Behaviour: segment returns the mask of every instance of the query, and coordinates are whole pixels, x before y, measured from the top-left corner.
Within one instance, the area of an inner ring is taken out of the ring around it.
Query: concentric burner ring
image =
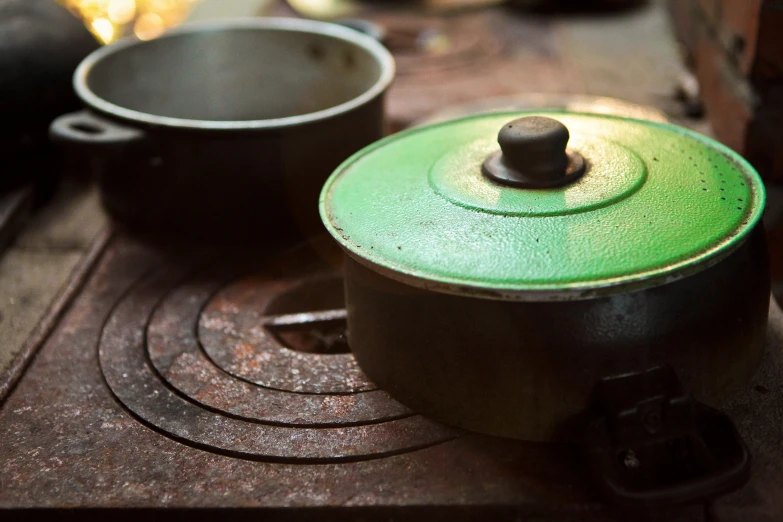
[[[398,454],[429,446],[457,437],[460,432],[443,426],[411,412],[381,391],[359,391],[347,394],[305,394],[266,388],[230,375],[213,365],[200,348],[195,334],[200,310],[211,303],[210,296],[220,294],[222,284],[200,277],[175,285],[177,269],[163,268],[138,281],[113,310],[104,328],[99,347],[100,365],[108,386],[120,402],[141,421],[177,440],[208,450],[237,457],[261,460],[301,462],[324,462],[340,460],[361,460]],[[286,286],[266,281],[263,286],[274,293]]]

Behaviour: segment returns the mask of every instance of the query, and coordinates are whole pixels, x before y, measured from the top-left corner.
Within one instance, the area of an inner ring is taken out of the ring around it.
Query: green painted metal
[[[765,194],[759,175],[739,156],[706,136],[672,125],[605,116],[556,112],[535,112],[561,120],[571,131],[569,147],[583,154],[590,170],[574,184],[552,189],[520,189],[498,185],[481,175],[481,162],[498,147],[495,140],[501,125],[526,113],[515,112],[471,117],[399,133],[366,148],[345,162],[327,182],[321,196],[321,215],[329,231],[352,256],[390,277],[417,286],[436,290],[502,299],[576,299],[649,287],[702,270],[736,249],[762,216]]]

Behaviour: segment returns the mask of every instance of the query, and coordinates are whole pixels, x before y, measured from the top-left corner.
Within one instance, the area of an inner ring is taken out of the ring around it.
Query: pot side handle
[[[644,371],[603,379],[597,387],[597,406],[600,411],[599,418],[588,424],[586,446],[588,462],[598,488],[611,503],[631,508],[659,508],[708,502],[720,496],[739,489],[749,481],[751,456],[746,444],[728,416],[695,400],[685,392],[673,369],[666,365]]]
[[[50,125],[49,134],[52,141],[76,145],[97,146],[103,147],[112,146],[123,146],[143,140],[146,136],[143,131],[115,123],[100,117],[87,110],[66,114],[55,119]]]

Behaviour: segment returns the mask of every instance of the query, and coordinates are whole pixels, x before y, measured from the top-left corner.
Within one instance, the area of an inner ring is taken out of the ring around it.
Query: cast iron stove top
[[[113,235],[95,245],[93,266],[78,275],[84,282],[0,408],[0,505],[8,515],[96,516],[137,516],[140,507],[163,519],[185,511],[189,517],[213,514],[213,508],[243,508],[233,516],[266,514],[288,519],[465,519],[490,516],[501,519],[548,521],[626,520],[628,513],[613,511],[596,499],[583,470],[579,448],[512,441],[462,432],[437,423],[411,411],[374,386],[357,367],[345,344],[339,259],[328,240],[258,255],[244,253],[165,255],[122,235]],[[783,315],[775,304],[771,307],[767,358],[752,387],[727,408],[755,455],[752,480],[746,488],[711,505],[657,514],[655,520],[773,520],[783,515],[780,498],[783,391],[780,386]]]

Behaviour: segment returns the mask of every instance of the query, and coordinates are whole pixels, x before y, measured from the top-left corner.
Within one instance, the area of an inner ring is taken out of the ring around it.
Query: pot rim
[[[360,95],[344,103],[322,110],[301,115],[259,120],[200,120],[160,116],[126,108],[108,101],[94,93],[88,85],[88,78],[93,68],[105,58],[131,47],[148,44],[154,40],[140,40],[132,36],[92,52],[78,66],[73,77],[73,86],[77,94],[86,105],[103,113],[122,119],[154,126],[184,129],[217,130],[254,130],[286,128],[324,120],[343,114],[364,105],[383,93],[393,81],[395,74],[395,62],[389,51],[378,41],[353,29],[331,23],[291,18],[271,18],[232,19],[209,22],[189,23],[167,32],[156,39],[170,38],[195,33],[224,31],[235,29],[251,29],[307,33],[332,37],[357,46],[369,52],[379,64],[381,72],[375,83]]]

